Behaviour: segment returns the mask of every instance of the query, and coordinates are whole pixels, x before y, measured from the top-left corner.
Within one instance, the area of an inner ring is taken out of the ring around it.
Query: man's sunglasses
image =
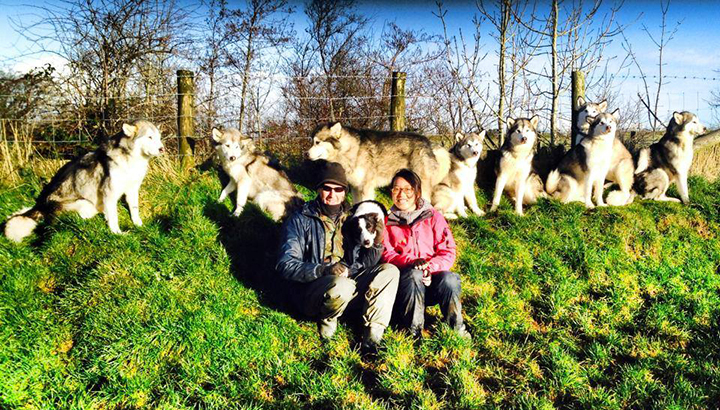
[[[340,193],[345,191],[345,188],[343,187],[332,187],[325,185],[324,185],[320,188],[324,191],[327,192],[333,191],[336,193]]]

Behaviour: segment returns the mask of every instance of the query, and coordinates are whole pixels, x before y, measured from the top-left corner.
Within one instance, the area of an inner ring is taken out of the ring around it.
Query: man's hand
[[[344,264],[340,262],[335,263],[330,265],[325,266],[323,271],[325,275],[331,275],[341,277],[348,277],[349,273],[348,267]]]

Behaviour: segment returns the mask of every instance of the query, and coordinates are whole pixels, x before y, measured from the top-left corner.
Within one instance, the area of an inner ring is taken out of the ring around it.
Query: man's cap
[[[348,184],[344,168],[338,163],[334,162],[328,162],[322,171],[320,181],[317,185],[316,189],[321,187],[324,183],[332,183],[343,186],[346,189],[348,189]]]

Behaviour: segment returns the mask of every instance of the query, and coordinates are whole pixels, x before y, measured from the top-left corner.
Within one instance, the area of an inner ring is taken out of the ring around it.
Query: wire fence
[[[222,75],[212,78],[218,88],[210,93],[205,85],[209,78],[197,75],[193,118],[196,132],[182,137],[196,142],[208,140],[210,127],[230,127],[243,123],[243,133],[265,141],[283,140],[307,136],[304,132],[321,122],[338,121],[351,125],[368,124],[385,129],[391,118],[388,105],[391,98],[387,84],[393,79],[389,75],[293,76],[264,73],[252,73],[246,79],[253,80],[243,110],[239,93],[242,77],[231,75]],[[95,139],[88,130],[90,124],[106,121],[116,124],[140,118],[160,124],[166,141],[178,140],[177,121],[182,115],[178,113],[177,102],[186,94],[167,89],[154,93],[132,94],[117,98],[73,93],[65,96],[47,96],[49,105],[74,109],[36,110],[21,116],[1,115],[2,143],[44,146],[62,146],[92,143]],[[404,97],[407,114],[403,116],[412,129],[425,133],[469,131],[473,128],[497,127],[498,119],[492,111],[493,100],[489,92],[486,100],[479,93],[475,101],[468,101],[466,95],[456,89],[456,95],[429,92],[428,87],[416,86],[427,79],[423,77],[408,75],[409,91]],[[707,123],[718,118],[717,108],[711,104],[720,77],[664,75],[663,80],[682,81],[688,91],[660,93],[656,111],[661,118],[669,118],[673,111],[691,110]],[[294,95],[287,92],[287,83],[293,81],[328,81],[341,79],[374,82],[380,86],[360,95]],[[82,108],[89,103],[105,106],[115,104],[121,114],[106,119],[88,118]],[[563,91],[559,97],[558,122],[562,131],[567,132],[571,115],[570,91]],[[526,116],[537,110],[545,120],[541,130],[548,130],[549,116],[548,100],[541,103],[519,108],[506,116]],[[616,101],[637,102],[642,89],[639,83],[633,88],[625,85],[617,92]],[[122,81],[153,82],[171,87],[174,82],[168,76],[131,78],[123,77]],[[644,110],[637,110],[627,127],[641,128],[648,123]],[[16,101],[47,97],[0,93],[0,102]],[[658,76],[611,76],[612,81],[624,82],[630,80],[658,81]],[[496,83],[491,79],[456,76],[451,79],[456,82],[469,81],[490,86]],[[327,105],[340,102],[350,109],[333,115],[327,113]],[[31,132],[32,136],[17,137],[24,132]],[[307,115],[314,108],[318,114]],[[483,124],[476,124],[478,118],[483,119]],[[448,106],[456,106],[455,114]],[[278,80],[269,84],[263,80]],[[305,103],[312,109],[302,109]],[[182,156],[179,152],[171,155]]]

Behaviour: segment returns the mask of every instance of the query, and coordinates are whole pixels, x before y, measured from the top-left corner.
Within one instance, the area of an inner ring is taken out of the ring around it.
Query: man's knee
[[[350,302],[350,300],[355,296],[356,285],[355,281],[351,279],[342,277],[335,277],[332,284],[326,292],[325,297],[326,304],[330,304],[337,308]]]
[[[387,263],[385,263],[378,266],[378,271],[373,282],[378,284],[382,286],[393,283],[398,283],[400,275],[399,269],[395,265]]]

